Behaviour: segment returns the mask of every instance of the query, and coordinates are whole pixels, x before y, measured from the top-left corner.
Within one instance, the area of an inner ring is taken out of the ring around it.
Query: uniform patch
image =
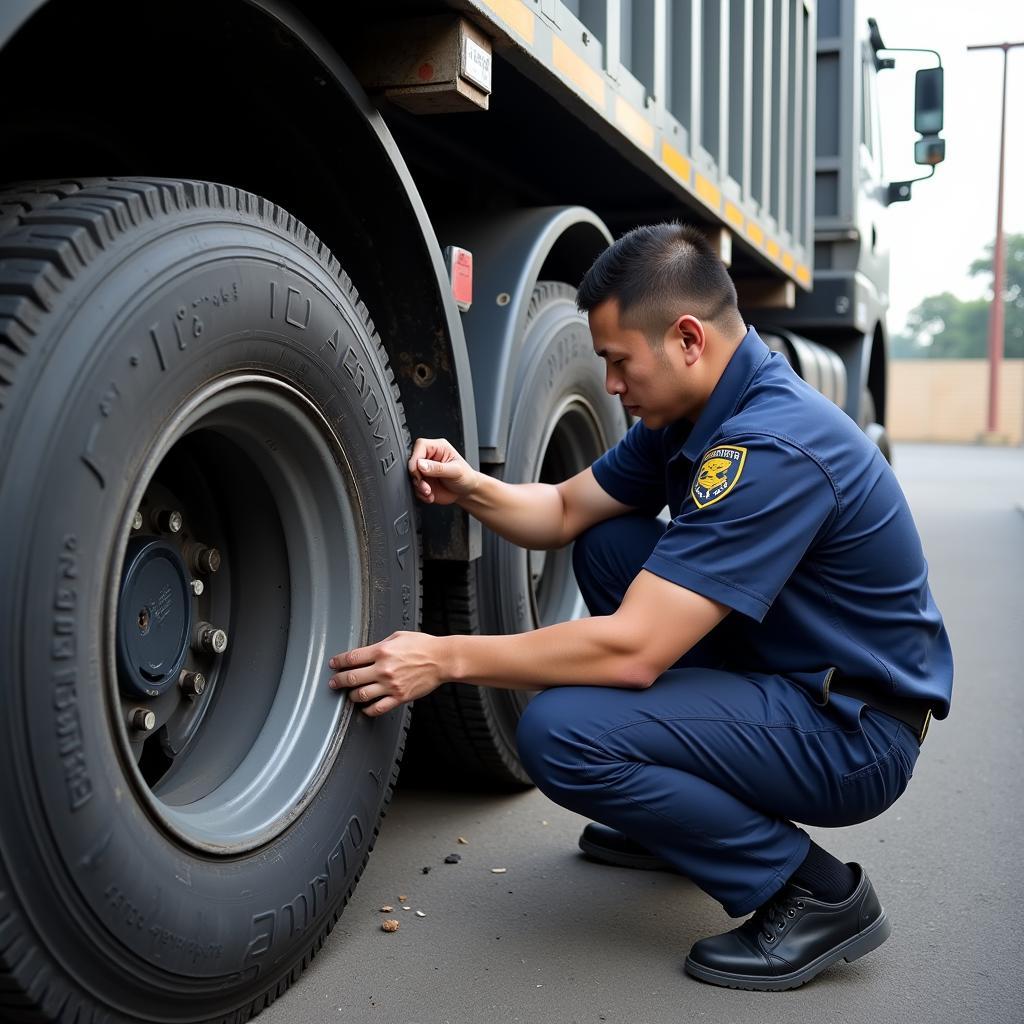
[[[691,494],[698,508],[703,508],[724,498],[733,488],[738,481],[744,466],[747,451],[745,447],[727,445],[711,449],[704,455],[691,490]]]

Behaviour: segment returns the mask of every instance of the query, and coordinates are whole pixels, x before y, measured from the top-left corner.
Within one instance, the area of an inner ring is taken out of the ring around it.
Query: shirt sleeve
[[[651,431],[638,420],[618,443],[592,464],[592,470],[598,483],[611,497],[633,508],[659,511],[666,505],[665,461],[661,431]]]
[[[694,464],[691,487],[681,509],[643,567],[649,571],[760,621],[817,537],[838,512],[838,499],[830,477],[817,461],[795,445],[769,435],[751,435],[720,442],[709,449]]]

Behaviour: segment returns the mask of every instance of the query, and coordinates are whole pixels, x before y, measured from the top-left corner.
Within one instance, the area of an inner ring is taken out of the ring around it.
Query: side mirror
[[[917,70],[915,81],[915,130],[920,134],[926,136],[934,136],[939,134],[943,127],[943,83],[944,71],[942,67]],[[918,162],[932,162],[919,160]]]
[[[935,166],[945,160],[945,140],[940,137],[943,126],[943,91],[944,71],[941,65],[941,57],[935,50],[904,50],[904,52],[927,52],[934,56],[939,66],[918,70],[915,79],[915,129],[921,137],[915,142],[915,163],[931,167],[930,173],[918,178],[902,181],[893,181],[884,186],[880,198],[887,205],[910,200],[913,182],[929,179],[935,172]],[[871,42],[876,51],[883,46],[876,22],[869,18]]]
[[[943,127],[943,80],[944,72],[942,67],[920,69],[916,74],[915,83],[915,130],[923,137],[915,143],[915,160],[917,164],[934,166],[943,161],[945,157],[945,141],[938,136]]]
[[[937,165],[945,159],[945,140],[936,135],[929,135],[915,142],[915,162],[920,165]]]

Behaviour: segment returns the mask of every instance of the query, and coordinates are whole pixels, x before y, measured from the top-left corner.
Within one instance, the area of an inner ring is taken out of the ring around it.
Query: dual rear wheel
[[[586,318],[575,307],[575,290],[563,283],[539,282],[531,299],[514,390],[505,464],[490,471],[506,481],[558,483],[585,469],[622,436],[628,425],[622,405],[605,391],[602,365],[594,354]],[[424,628],[436,634],[467,633],[502,634],[523,632],[587,614],[571,569],[571,547],[545,552],[526,551],[486,531],[481,559],[468,565],[428,564],[425,577]],[[531,784],[517,754],[515,735],[520,716],[533,693],[452,683],[417,704],[409,755],[417,779],[469,787],[520,788]]]

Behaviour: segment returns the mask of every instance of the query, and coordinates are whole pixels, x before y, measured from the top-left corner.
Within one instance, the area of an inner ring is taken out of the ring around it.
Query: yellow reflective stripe
[[[737,230],[742,230],[744,223],[744,216],[738,207],[734,204],[727,201],[725,205],[725,217]]]
[[[796,275],[798,280],[805,285],[809,285],[811,278],[810,272],[808,267],[804,265],[798,265],[796,269]]]
[[[778,260],[780,256],[780,246],[775,240],[769,239],[766,246],[766,251],[772,259]]]
[[[570,81],[599,108],[603,109],[605,104],[605,85],[602,75],[596,71],[582,58],[578,55],[560,38],[554,37],[552,41],[552,60],[554,67]]]
[[[792,272],[794,268],[795,262],[792,254],[788,252],[784,252],[782,258],[783,265],[786,270]]]
[[[721,191],[709,180],[699,173],[696,174],[695,189],[697,195],[703,202],[717,210],[721,207]]]
[[[532,11],[520,0],[480,0],[484,5],[489,8],[508,25],[524,40],[531,45],[534,41],[535,25],[535,17]]]
[[[639,145],[644,148],[649,150],[653,148],[654,140],[654,127],[644,116],[621,97],[617,96],[615,106],[615,118],[617,125]]]
[[[751,220],[747,224],[747,234],[751,241],[758,246],[763,246],[764,240],[764,233],[762,229],[758,224]]]
[[[690,161],[678,150],[667,142],[662,142],[662,163],[686,184],[690,183],[692,170]]]

